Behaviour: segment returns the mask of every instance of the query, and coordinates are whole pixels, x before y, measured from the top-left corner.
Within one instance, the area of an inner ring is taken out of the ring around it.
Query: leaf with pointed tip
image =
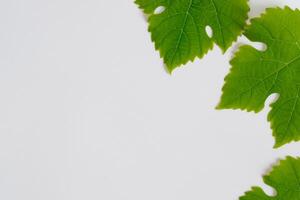
[[[213,43],[215,43],[224,51],[226,51],[236,39],[243,29],[246,23],[247,15],[249,8],[247,4],[248,0],[136,0],[136,4],[147,14],[149,14],[149,30],[151,33],[152,40],[155,44],[155,48],[160,51],[160,54],[163,58],[167,68],[170,72],[179,66],[193,60],[197,57],[201,58],[213,47]],[[162,13],[156,14],[155,10],[162,6],[166,9]],[[210,27],[213,33],[211,37],[206,33],[206,27]]]
[[[272,187],[276,190],[276,195],[271,197],[265,194],[265,193],[261,188],[257,187],[253,187],[251,191],[246,192],[244,196],[240,197],[240,200],[300,200],[300,159],[298,158],[287,157],[285,160],[281,161],[279,165],[273,168],[272,172],[268,175],[263,177],[264,182],[268,185]]]
[[[271,104],[271,111],[268,116],[274,136],[276,140],[275,148],[279,147],[287,143],[300,140],[300,43],[300,29],[296,26],[300,24],[300,11],[285,7],[284,9],[280,8],[271,8],[266,10],[266,13],[259,17],[251,20],[251,24],[245,30],[245,36],[252,41],[265,43],[268,49],[264,51],[259,51],[248,45],[242,46],[231,61],[232,69],[225,79],[225,83],[221,100],[217,108],[222,109],[240,109],[250,111],[258,112],[263,109],[265,101],[271,94],[276,93],[280,95],[279,99],[274,103]]]

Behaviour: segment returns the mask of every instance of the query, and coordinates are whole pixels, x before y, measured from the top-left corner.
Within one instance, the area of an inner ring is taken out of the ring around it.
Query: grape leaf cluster
[[[249,45],[242,45],[230,62],[231,70],[225,78],[221,99],[217,109],[236,109],[259,112],[264,108],[266,99],[272,94],[278,94],[279,98],[271,104],[271,110],[267,116],[276,142],[274,147],[277,148],[293,141],[300,141],[300,17],[300,13],[298,9],[293,10],[288,7],[280,8],[269,8],[260,16],[253,19],[246,26],[247,14],[249,10],[248,0],[136,0],[136,4],[149,16],[149,30],[152,40],[164,61],[168,70],[171,72],[177,67],[195,59],[196,57],[201,58],[216,44],[225,52],[242,32],[250,41],[264,43],[267,50],[259,50]],[[268,196],[260,187],[254,187],[243,196],[239,200],[300,200],[300,158],[288,157],[278,165],[274,167],[271,173],[263,177],[264,182],[276,190],[275,196]],[[208,33],[207,28],[212,29],[212,36]],[[157,8],[163,8],[162,12],[157,12]]]

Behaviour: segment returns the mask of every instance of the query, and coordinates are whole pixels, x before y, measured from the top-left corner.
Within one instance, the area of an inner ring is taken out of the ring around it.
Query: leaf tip
[[[215,107],[216,110],[223,110],[224,109],[224,105],[223,107],[222,102],[219,102]]]
[[[277,149],[281,147],[282,145],[283,147],[283,144],[279,142],[276,141],[273,147],[273,149]]]
[[[178,67],[179,67],[179,66],[171,64],[167,62],[164,62],[164,68],[166,72],[170,75],[172,75],[173,71]]]

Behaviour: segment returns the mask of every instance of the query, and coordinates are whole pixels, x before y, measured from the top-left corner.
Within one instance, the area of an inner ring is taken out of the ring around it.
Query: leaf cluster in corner
[[[136,4],[147,14],[149,14],[149,30],[151,33],[152,40],[155,44],[155,48],[159,51],[162,58],[163,58],[167,68],[170,72],[179,66],[193,60],[197,57],[201,58],[213,47],[214,42],[224,51],[226,51],[241,32],[246,24],[247,16],[249,9],[248,4],[248,0],[163,0],[136,0]],[[161,14],[155,14],[155,10],[162,5],[165,9]],[[207,27],[210,27],[213,33],[211,37],[206,32]]]

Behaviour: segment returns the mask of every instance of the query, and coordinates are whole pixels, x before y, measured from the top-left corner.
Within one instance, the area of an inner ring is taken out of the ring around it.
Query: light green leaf
[[[285,7],[284,9],[278,8],[273,8],[267,9],[265,14],[258,18],[251,20],[251,25],[245,29],[245,36],[252,41],[265,43],[267,47],[267,51],[259,51],[248,45],[242,46],[231,61],[232,69],[225,79],[221,101],[217,108],[222,109],[228,109],[228,108],[259,112],[263,109],[265,101],[271,94],[276,93],[280,95],[279,99],[271,105],[271,111],[268,116],[274,136],[276,140],[275,148],[279,147],[287,143],[300,140],[300,44],[300,11]]]
[[[212,48],[214,42],[224,51],[228,48],[241,32],[246,24],[247,15],[249,8],[247,2],[249,0],[136,0],[136,4],[147,14],[149,14],[149,30],[151,33],[152,40],[155,44],[155,48],[160,51],[160,54],[163,58],[167,68],[170,72],[177,67],[190,61],[193,61],[197,57],[201,58]],[[161,14],[155,14],[155,10],[162,5],[165,9]],[[208,25],[212,31],[212,37],[210,38],[206,31]]]
[[[279,166],[274,167],[271,173],[263,178],[264,182],[276,190],[276,195],[271,197],[265,194],[261,188],[257,187],[253,187],[251,191],[246,192],[244,196],[240,197],[240,200],[300,200],[300,159],[298,158],[287,157],[287,159],[280,162]]]

